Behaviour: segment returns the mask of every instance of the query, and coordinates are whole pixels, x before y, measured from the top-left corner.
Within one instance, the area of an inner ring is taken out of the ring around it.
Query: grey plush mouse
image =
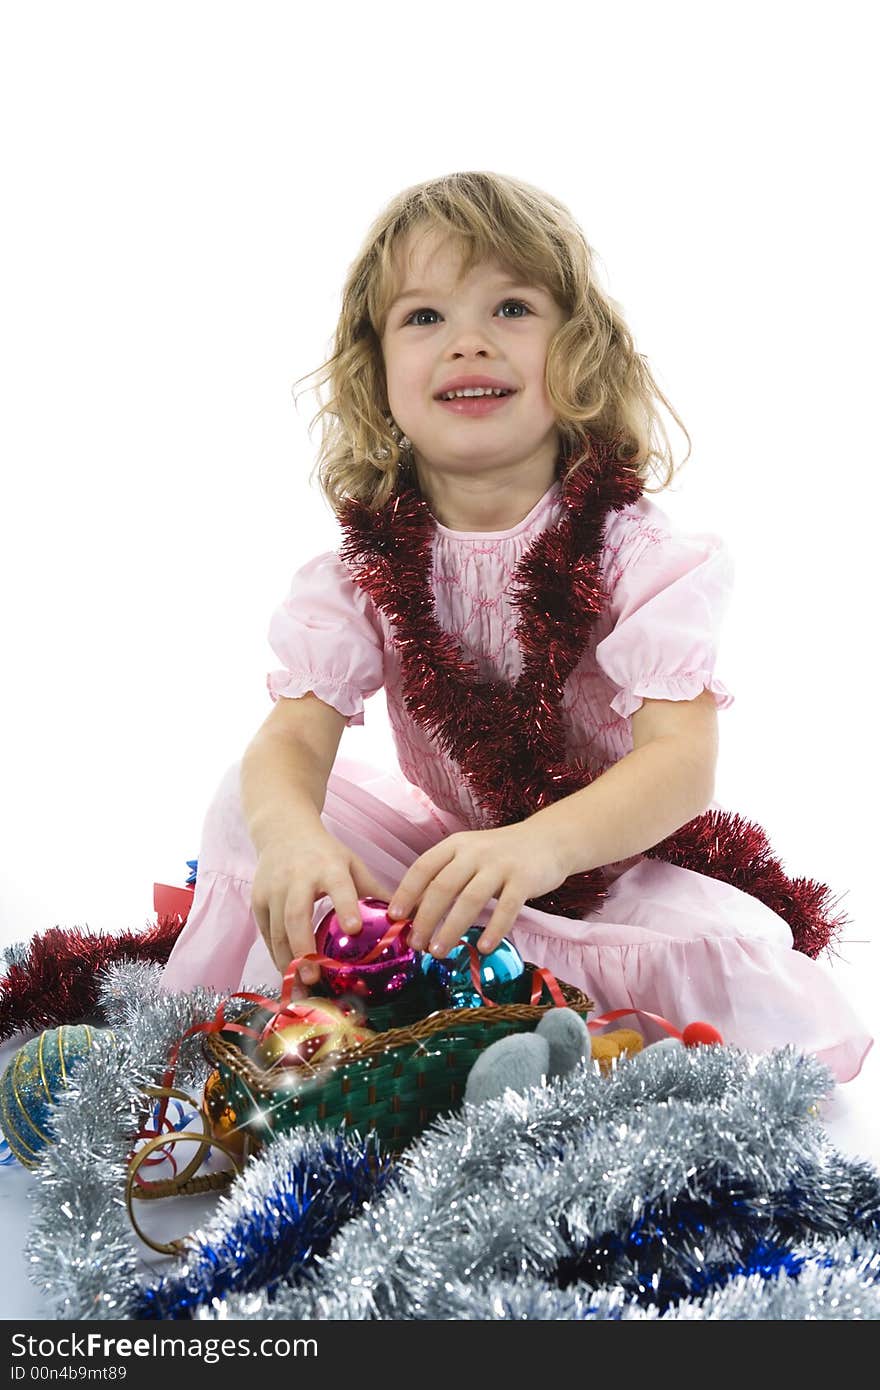
[[[580,1063],[591,1056],[591,1044],[589,1031],[583,1018],[569,1007],[555,1007],[547,1010],[537,1026],[536,1033],[547,1040],[549,1048],[549,1079],[569,1073]]]
[[[590,1036],[585,1021],[568,1006],[548,1009],[533,1032],[511,1034],[493,1043],[482,1052],[468,1074],[464,1099],[470,1102],[479,1102],[502,1096],[509,1088],[519,1093],[541,1084],[543,1078],[552,1078],[566,1074],[591,1054]]]

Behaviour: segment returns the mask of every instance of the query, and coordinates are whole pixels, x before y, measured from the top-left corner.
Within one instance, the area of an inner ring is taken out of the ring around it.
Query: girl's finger
[[[251,904],[251,911],[257,924],[260,934],[267,948],[271,952],[271,920],[268,908],[257,906],[252,895]]]
[[[286,901],[283,918],[284,941],[286,950],[286,962],[282,970],[282,975],[292,959],[315,952],[314,932],[312,922],[312,910],[315,900],[303,899],[300,894],[289,894]],[[319,967],[314,962],[306,961],[299,968],[297,974],[304,984],[314,984],[320,976]]]
[[[487,925],[483,930],[477,942],[477,949],[482,954],[487,954],[494,950],[509,934],[525,901],[518,893],[505,889],[498,901],[497,905]]]
[[[363,924],[359,902],[359,891],[353,878],[343,870],[331,880],[328,880],[325,891],[332,903],[337,918],[343,929],[354,936],[361,931]]]
[[[438,925],[448,912],[454,919],[458,923],[468,908],[466,903],[456,914],[455,904],[474,879],[474,868],[453,860],[429,883],[413,916],[413,924],[410,935],[410,943],[416,949],[427,949],[428,943],[433,941],[431,948],[433,953],[438,937]],[[458,938],[451,935],[452,928],[447,925],[442,928],[451,944]]]
[[[473,877],[460,892],[442,927],[436,932],[430,946],[431,955],[442,958],[464,935],[470,926],[474,925],[481,912],[499,887],[486,874]]]
[[[283,898],[279,898],[271,902],[269,910],[270,920],[269,938],[266,944],[270,954],[278,970],[283,974],[292,957],[285,927],[285,907]]]
[[[408,869],[393,895],[393,900],[390,904],[389,916],[394,918],[411,917],[427,887],[439,874],[444,867],[454,859],[455,849],[448,840],[442,841],[419,857]]]

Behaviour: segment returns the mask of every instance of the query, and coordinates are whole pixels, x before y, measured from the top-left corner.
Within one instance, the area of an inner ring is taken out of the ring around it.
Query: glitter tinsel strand
[[[34,937],[26,948],[18,948],[0,985],[0,1041],[24,1029],[39,1031],[67,1023],[74,1023],[93,1014],[98,1006],[98,971],[120,960],[137,960],[164,965],[183,926],[178,917],[163,917],[142,931],[124,931],[116,935],[83,932],[78,929],[52,928]]]
[[[351,499],[340,518],[344,535],[339,554],[355,577],[394,621],[402,665],[404,700],[409,713],[459,765],[460,771],[491,824],[511,824],[584,785],[591,778],[584,763],[565,766],[561,696],[565,679],[577,663],[594,618],[607,598],[597,571],[605,511],[637,499],[642,487],[636,474],[612,467],[618,445],[596,440],[578,459],[566,459],[562,493],[567,512],[557,527],[538,537],[521,563],[514,584],[514,602],[520,611],[516,634],[523,652],[523,669],[514,687],[499,681],[480,681],[475,663],[463,659],[455,639],[438,626],[429,579],[433,519],[415,486],[402,486],[395,498],[377,513]],[[607,896],[603,873],[594,870],[572,875],[552,892],[532,901],[530,905],[575,918]],[[582,610],[575,612],[569,597],[575,590]],[[590,495],[602,501],[599,509],[585,506]],[[540,583],[537,602],[531,593],[534,582]]]
[[[276,1138],[248,1165],[230,1195],[221,1197],[219,1215],[211,1222],[210,1233],[200,1231],[190,1238],[184,1265],[147,1288],[133,1304],[130,1316],[140,1319],[190,1318],[195,1307],[228,1294],[259,1290],[270,1300],[280,1280],[293,1278],[314,1256],[323,1252],[339,1229],[366,1201],[382,1192],[392,1173],[391,1161],[372,1137],[362,1140],[308,1126]]]
[[[110,966],[97,1001],[108,1018],[116,1039],[99,1034],[50,1113],[54,1138],[35,1169],[34,1220],[26,1246],[32,1279],[54,1307],[56,1317],[86,1320],[129,1317],[138,1286],[139,1259],[122,1196],[126,1178],[126,1157],[144,1120],[144,1088],[161,1078],[170,1048],[194,1022],[212,1017],[220,997],[202,988],[184,996],[159,992],[159,966]],[[179,1084],[201,1084],[207,1071],[197,1036],[183,1043],[178,1069]],[[227,1017],[233,1018],[247,1006],[227,1005]]]
[[[466,1283],[456,1279],[447,1280],[443,1292],[443,1318],[458,1320],[827,1320],[880,1320],[880,1257],[876,1245],[863,1239],[843,1237],[834,1242],[814,1241],[780,1249],[774,1259],[771,1252],[768,1269],[750,1268],[733,1276],[711,1292],[674,1301],[665,1311],[618,1288],[599,1290],[582,1283],[560,1291],[534,1276],[523,1275],[511,1280],[493,1278]]]
[[[828,886],[802,878],[788,878],[779,859],[773,855],[764,830],[735,813],[714,810],[705,812],[644,853],[646,858],[654,858],[716,878],[751,894],[786,921],[792,931],[793,947],[813,959],[832,945],[849,919],[845,913],[830,916],[834,901]]]

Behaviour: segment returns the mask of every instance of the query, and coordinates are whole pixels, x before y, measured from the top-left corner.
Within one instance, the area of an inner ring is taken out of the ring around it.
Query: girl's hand
[[[314,929],[312,923],[314,902],[328,894],[339,919],[353,935],[363,929],[357,899],[373,896],[387,902],[392,891],[370,872],[358,856],[335,838],[322,826],[300,830],[295,834],[283,834],[266,844],[259,856],[254,878],[251,904],[253,913],[270,955],[282,975],[292,959],[315,951]],[[319,978],[320,970],[314,962],[305,962],[297,973],[303,985],[312,984]]]
[[[389,918],[413,918],[409,942],[418,949],[430,949],[434,956],[443,956],[459,940],[492,896],[498,900],[491,918],[479,937],[478,946],[481,952],[491,952],[507,934],[525,902],[557,887],[567,877],[557,848],[546,833],[529,820],[489,830],[456,832],[419,857],[408,869],[393,896],[388,911]],[[443,927],[437,924],[448,911]]]

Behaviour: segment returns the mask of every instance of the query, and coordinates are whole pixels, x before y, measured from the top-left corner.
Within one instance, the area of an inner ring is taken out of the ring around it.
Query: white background
[[[468,7],[254,3],[31,3],[3,6],[0,39],[2,306],[0,384],[2,461],[3,708],[0,945],[52,927],[139,928],[151,921],[153,881],[183,883],[215,785],[269,712],[267,623],[299,564],[338,542],[334,515],[310,478],[319,436],[305,377],[328,357],[345,274],[374,215],[401,187],[458,169],[489,169],[533,182],[567,203],[598,255],[598,272],[691,435],[694,454],[672,490],[651,497],[682,527],[721,533],[734,555],[737,576],[717,670],[737,699],[722,715],[716,799],[762,824],[788,872],[828,882],[852,917],[832,973],[877,1023],[874,611],[877,540],[875,102],[869,4],[652,3]],[[341,751],[385,765],[393,758],[382,694],[368,703],[365,728],[345,730]],[[880,1149],[869,1115],[850,1108],[853,1143]],[[666,419],[677,459],[687,442]]]

